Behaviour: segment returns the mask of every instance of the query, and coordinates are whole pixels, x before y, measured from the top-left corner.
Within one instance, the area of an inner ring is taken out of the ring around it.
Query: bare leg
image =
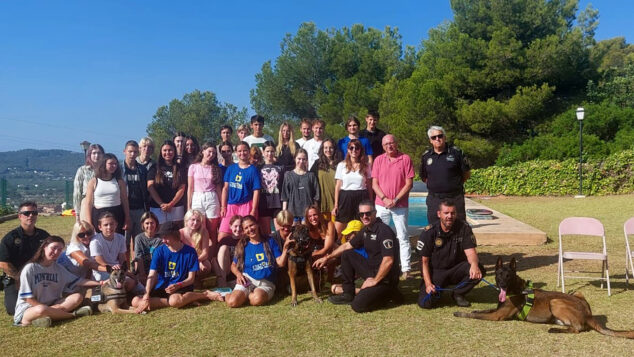
[[[225,297],[225,301],[228,307],[233,308],[239,307],[243,305],[247,300],[247,296],[243,291],[235,290],[230,294]]]
[[[253,292],[249,294],[249,301],[250,305],[255,306],[259,306],[263,305],[269,301],[269,298],[265,291],[261,289],[257,288],[253,291]]]
[[[161,308],[168,307],[170,306],[167,298],[151,297],[150,299],[150,303],[149,310],[157,309]],[[137,296],[133,298],[132,303],[132,307],[137,308],[142,299],[142,296]]]
[[[222,245],[219,249],[218,253],[218,257],[217,259],[219,271],[218,278],[218,286],[223,287],[227,286],[227,276],[230,270],[231,261],[230,258],[230,246]]]
[[[22,325],[27,326],[35,319],[48,316],[53,320],[61,320],[73,318],[72,311],[81,304],[83,300],[83,296],[77,292],[62,299],[58,303],[51,306],[43,305],[38,305],[27,309],[24,313],[22,320]]]
[[[197,292],[187,292],[183,294],[178,293],[172,294],[169,298],[169,306],[179,308],[186,306],[194,302],[206,300],[214,301],[212,300],[222,301],[222,296],[218,293],[214,293],[210,291],[206,291],[201,293]]]

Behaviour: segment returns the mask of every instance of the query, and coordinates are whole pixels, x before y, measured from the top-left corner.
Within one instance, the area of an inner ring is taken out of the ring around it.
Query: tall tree
[[[166,139],[171,139],[178,130],[194,136],[200,141],[212,139],[219,140],[219,127],[225,124],[235,127],[246,120],[247,113],[246,108],[239,109],[232,104],[219,102],[215,94],[209,91],[202,92],[197,90],[184,95],[182,99],[173,99],[168,105],[159,107],[147,129],[147,133],[159,144]]]
[[[383,31],[358,25],[343,29],[318,30],[314,23],[303,23],[295,35],[287,34],[281,44],[281,53],[274,62],[266,62],[256,77],[256,87],[251,92],[251,103],[256,111],[273,120],[292,120],[304,117],[321,117],[331,124],[340,124],[350,114],[362,115],[371,110],[377,110],[385,82],[393,77],[407,77],[412,71],[415,59],[414,50],[407,48],[404,56],[398,29],[387,28]],[[344,131],[341,125],[331,125],[328,129],[331,134],[340,134]]]
[[[533,134],[535,126],[550,116],[555,104],[570,96],[583,94],[587,81],[595,76],[594,66],[590,65],[588,43],[592,42],[593,26],[597,13],[586,10],[583,28],[574,25],[577,8],[577,0],[451,0],[454,20],[429,31],[429,38],[422,43],[416,67],[411,77],[389,85],[383,93],[380,108],[386,123],[396,132],[399,125],[406,125],[401,131],[406,131],[414,125],[442,124],[473,159],[477,167],[493,163],[502,144],[523,140]],[[404,146],[405,150],[417,156],[424,150],[419,140]]]

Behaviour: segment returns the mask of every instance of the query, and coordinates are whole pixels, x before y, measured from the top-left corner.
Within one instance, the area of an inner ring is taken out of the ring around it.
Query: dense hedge
[[[578,193],[579,187],[578,160],[570,159],[564,161],[548,160],[537,160],[525,162],[508,167],[494,166],[486,168],[472,170],[471,178],[465,183],[465,191],[472,194],[533,196],[538,195],[573,195]],[[583,165],[583,194],[588,195],[600,195],[630,193],[634,192],[634,177],[633,173],[634,155],[634,150],[626,150],[606,157],[602,159],[588,159]]]

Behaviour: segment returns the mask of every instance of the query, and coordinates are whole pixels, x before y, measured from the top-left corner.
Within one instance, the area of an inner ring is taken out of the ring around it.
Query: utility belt
[[[463,194],[465,193],[461,190],[462,191],[457,191],[446,193],[438,193],[428,192],[428,196],[429,196],[440,199],[453,198],[457,196],[465,195]]]
[[[13,284],[15,284],[15,279],[12,278],[7,275],[3,272],[2,276],[1,274],[0,277],[0,291],[4,290],[4,288],[9,286]]]

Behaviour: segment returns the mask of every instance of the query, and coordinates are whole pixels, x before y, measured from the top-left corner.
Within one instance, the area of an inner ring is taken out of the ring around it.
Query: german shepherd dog
[[[581,293],[568,294],[559,292],[545,291],[538,289],[532,289],[529,283],[517,276],[515,258],[511,258],[509,265],[503,266],[502,258],[498,257],[496,265],[496,284],[500,291],[498,307],[494,309],[479,311],[474,311],[470,313],[462,312],[454,312],[454,316],[496,321],[507,320],[517,317],[522,320],[524,319],[529,322],[550,324],[555,323],[566,326],[568,328],[550,328],[547,332],[556,333],[577,333],[593,329],[604,335],[634,339],[634,331],[615,331],[604,326],[593,317],[590,306]],[[530,311],[524,306],[532,304]]]
[[[297,298],[296,277],[301,270],[305,270],[313,298],[316,302],[320,303],[323,301],[317,296],[315,280],[312,268],[312,261],[311,256],[314,249],[313,239],[309,236],[308,227],[302,224],[294,227],[294,229],[290,238],[295,241],[289,249],[288,270],[291,292],[291,306],[298,306]]]
[[[102,286],[101,290],[103,297],[104,303],[99,304],[98,307],[99,311],[103,313],[107,312],[116,313],[135,313],[134,309],[128,306],[127,299],[127,293],[125,289],[126,272],[122,268],[121,270],[113,270],[110,274],[108,281]]]

